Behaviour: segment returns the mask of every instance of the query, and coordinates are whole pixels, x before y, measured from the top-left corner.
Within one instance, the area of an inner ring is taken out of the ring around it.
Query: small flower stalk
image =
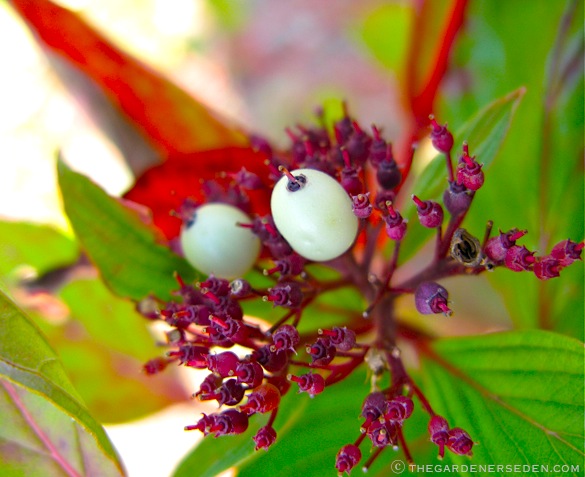
[[[567,239],[555,244],[547,254],[539,254],[522,243],[528,232],[514,228],[490,237],[490,227],[481,241],[461,226],[466,215],[473,212],[473,200],[485,184],[486,172],[464,142],[455,171],[450,158],[456,141],[449,130],[432,116],[430,135],[434,148],[446,157],[445,188],[439,197],[407,196],[402,191],[407,169],[378,127],[364,128],[346,112],[330,131],[323,127],[301,126],[286,131],[291,143],[287,150],[279,151],[257,135],[250,139],[266,156],[266,179],[243,168],[237,173],[222,176],[229,184],[224,189],[212,180],[202,186],[209,199],[200,204],[187,197],[178,216],[183,220],[181,241],[184,257],[206,277],[196,284],[185,283],[179,275],[173,300],[166,302],[148,296],[137,306],[147,320],[162,320],[168,328],[166,355],[153,358],[144,365],[145,374],[154,375],[175,364],[209,372],[193,395],[196,400],[217,402],[219,411],[201,417],[184,429],[218,437],[245,433],[256,414],[265,414],[269,421],[249,438],[255,451],[269,451],[277,440],[282,400],[307,395],[316,400],[335,391],[336,384],[360,369],[368,369],[372,377],[370,387],[355,404],[356,425],[354,442],[346,443],[330,461],[339,474],[350,474],[366,455],[371,455],[361,467],[366,470],[386,448],[399,450],[407,462],[413,462],[404,433],[414,412],[428,413],[428,444],[437,446],[439,459],[447,453],[471,457],[475,443],[469,432],[436,413],[433,406],[405,369],[397,342],[398,333],[405,328],[395,310],[396,297],[408,295],[421,320],[441,319],[457,312],[441,279],[459,275],[473,276],[488,271],[495,273],[531,273],[543,281],[559,277],[564,269],[582,258],[584,243]],[[426,267],[404,280],[393,273],[402,266],[400,252],[412,229],[425,227],[436,231],[435,249]],[[360,293],[367,305],[362,313],[340,314],[339,325],[326,326],[312,307],[328,293],[346,287]],[[252,191],[271,189],[270,214],[257,215],[248,207]],[[270,311],[271,323],[259,324],[248,317],[250,303]],[[314,272],[316,265],[335,271],[326,278]],[[412,339],[413,350],[422,352],[420,340]],[[412,215],[404,205],[411,201]]]

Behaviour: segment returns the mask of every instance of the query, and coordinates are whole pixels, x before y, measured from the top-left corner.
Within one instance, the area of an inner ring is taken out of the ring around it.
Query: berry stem
[[[421,404],[428,414],[432,417],[437,414],[433,410],[431,405],[418,386],[414,382],[413,380],[409,378],[409,385],[413,392],[417,397]]]
[[[449,151],[445,153],[446,165],[448,173],[449,181],[450,182],[454,182],[454,175],[452,161],[451,155],[450,151]]]
[[[326,386],[328,386],[344,379],[356,369],[360,365],[363,363],[367,350],[365,348],[363,353],[351,359],[346,363],[340,365],[336,365],[323,368],[323,367],[312,365],[313,368],[328,369],[331,371],[329,375],[325,381]]]
[[[281,166],[278,167],[279,172],[283,173],[283,174],[288,178],[289,182],[296,184],[298,183],[298,181],[295,177],[288,169],[281,165]]]
[[[490,237],[493,226],[493,221],[489,219],[486,225],[486,228],[482,242],[482,246],[481,244],[482,249],[484,249]]]
[[[271,411],[269,419],[265,426],[268,427],[272,427],[273,424],[276,418],[278,413],[279,407],[276,407]]]
[[[404,453],[405,459],[409,465],[414,463],[414,461],[411,454],[405,439],[403,433],[402,427],[398,427],[398,440],[402,449]]]
[[[387,268],[384,272],[385,279],[379,288],[378,292],[374,301],[370,304],[366,310],[366,316],[370,315],[374,309],[384,296],[390,290],[389,285],[395,270],[397,267],[399,253],[400,249],[401,241],[396,241],[395,246],[393,251],[393,255],[389,263]]]
[[[363,466],[362,470],[364,473],[368,471],[370,466],[371,466],[385,448],[381,447],[382,448],[377,448]]]
[[[354,443],[355,446],[358,447],[359,447],[367,435],[366,433],[360,433],[359,437],[358,437]]]
[[[370,270],[371,264],[376,251],[378,239],[383,226],[381,222],[373,226],[369,221],[365,230],[366,240],[361,267],[367,274]]]
[[[441,253],[442,249],[443,242],[442,241],[442,226],[440,225],[437,227],[435,251],[434,262],[438,262],[442,257]]]

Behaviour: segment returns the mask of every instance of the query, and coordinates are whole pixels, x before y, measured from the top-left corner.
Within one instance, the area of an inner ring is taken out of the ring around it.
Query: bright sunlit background
[[[0,42],[11,47],[0,48],[0,63],[11,66],[9,72],[0,76],[0,140],[4,159],[0,163],[0,217],[46,223],[68,231],[68,227],[61,209],[56,184],[55,156],[60,149],[69,163],[92,178],[110,193],[120,194],[131,185],[133,178],[119,151],[97,127],[80,105],[64,87],[30,33],[5,4],[0,4]],[[163,1],[81,0],[61,3],[65,6],[80,11],[125,48],[156,67],[174,73],[176,80],[194,89],[226,114],[236,115],[241,102],[229,87],[222,72],[208,59],[194,52],[193,45],[204,40],[211,19],[206,2],[185,0]],[[114,444],[121,454],[130,476],[168,476],[176,464],[201,437],[199,432],[185,433],[182,428],[188,423],[197,421],[200,411],[213,412],[213,406],[194,406],[192,402],[173,406],[140,421],[119,425],[106,426]]]

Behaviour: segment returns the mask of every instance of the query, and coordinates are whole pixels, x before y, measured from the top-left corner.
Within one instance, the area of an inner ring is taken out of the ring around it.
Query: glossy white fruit
[[[314,261],[326,261],[336,258],[348,250],[354,241],[358,230],[358,220],[352,210],[352,202],[347,193],[337,181],[325,173],[311,169],[299,169],[290,172],[294,176],[305,176],[306,182],[296,191],[289,190],[289,177],[283,176],[275,185],[271,199],[271,211],[277,229],[299,255]]]
[[[261,246],[260,240],[253,234],[249,228],[239,227],[237,223],[249,224],[251,220],[247,215],[235,206],[219,203],[210,203],[197,208],[193,221],[188,225],[183,226],[180,236],[180,242],[186,259],[196,269],[206,274],[213,274],[218,277],[229,279],[240,277],[250,270],[258,257]]]

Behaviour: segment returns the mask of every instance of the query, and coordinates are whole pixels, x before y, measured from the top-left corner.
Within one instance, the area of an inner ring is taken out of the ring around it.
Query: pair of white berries
[[[290,172],[282,169],[285,175],[276,183],[271,196],[271,210],[274,222],[278,230],[295,252],[307,259],[315,261],[328,261],[341,255],[351,247],[357,234],[358,220],[352,209],[352,202],[347,193],[337,181],[321,171],[310,169],[300,169]],[[181,231],[180,240],[185,257],[193,267],[206,274],[212,274],[224,278],[240,277],[250,270],[260,253],[261,245],[259,238],[249,229],[238,225],[250,223],[249,217],[235,206],[221,203],[209,203],[198,208],[192,221],[184,225]]]

